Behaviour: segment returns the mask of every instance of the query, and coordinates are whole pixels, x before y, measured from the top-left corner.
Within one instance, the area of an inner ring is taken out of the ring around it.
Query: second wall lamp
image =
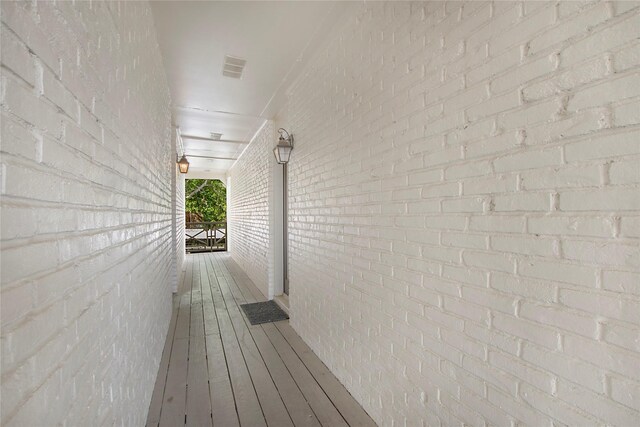
[[[276,146],[273,151],[278,164],[285,164],[289,161],[291,153],[293,146],[293,135],[289,134],[285,129],[281,128],[277,130],[280,135],[277,146]],[[286,139],[284,135],[284,134],[286,134]]]
[[[177,162],[177,163],[179,167],[180,173],[185,174],[188,172],[189,167],[189,163],[185,155],[183,155]]]

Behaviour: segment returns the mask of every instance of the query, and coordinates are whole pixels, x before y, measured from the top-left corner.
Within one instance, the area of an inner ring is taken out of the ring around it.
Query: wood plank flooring
[[[374,422],[289,325],[288,321],[253,326],[246,319],[239,304],[266,300],[242,270],[233,262],[226,252],[187,255],[185,268],[178,293],[174,298],[174,310],[148,414],[147,426],[270,426],[375,426]]]

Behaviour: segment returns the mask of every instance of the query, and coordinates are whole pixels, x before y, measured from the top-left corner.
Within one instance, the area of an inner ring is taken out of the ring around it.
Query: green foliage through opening
[[[185,186],[185,210],[187,213],[187,220],[194,221],[198,219],[205,222],[211,222],[226,221],[226,189],[222,182],[218,180],[188,179]]]

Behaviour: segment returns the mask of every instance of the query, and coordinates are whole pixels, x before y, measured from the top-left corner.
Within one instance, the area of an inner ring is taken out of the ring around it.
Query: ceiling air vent
[[[211,132],[210,135],[211,139],[217,141],[221,140],[222,136],[222,134],[221,133]]]
[[[246,60],[232,56],[226,55],[224,59],[224,63],[222,75],[228,77],[233,78],[240,79],[246,63]]]

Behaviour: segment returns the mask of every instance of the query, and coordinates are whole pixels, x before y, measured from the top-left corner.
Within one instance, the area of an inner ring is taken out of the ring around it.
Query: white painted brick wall
[[[267,121],[248,146],[229,172],[230,186],[228,214],[228,249],[232,257],[243,269],[265,296],[269,296],[270,250],[270,206],[269,202],[273,183],[273,156],[272,149],[275,143],[275,133],[273,121]]]
[[[174,230],[172,238],[173,257],[175,261],[175,268],[173,269],[171,278],[172,284],[172,291],[177,293],[185,258],[185,184],[185,174],[180,173],[178,165],[174,164],[171,184],[174,189],[171,202],[172,210],[172,229]],[[176,153],[176,160],[178,157],[178,143],[176,129],[174,128],[171,135],[172,141],[171,151]]]
[[[176,163],[171,150],[169,95],[150,10],[146,2],[1,2],[2,61],[0,101],[2,118],[1,166],[2,176],[1,263],[2,385],[1,424],[8,426],[63,425],[144,425],[171,312],[171,277],[175,262],[171,241],[171,175]]]
[[[175,263],[176,267],[175,270],[176,275],[174,279],[174,286],[173,291],[177,293],[177,289],[179,282],[181,273],[185,258],[185,195],[185,175],[180,173],[176,167],[176,186],[175,209],[175,227],[174,227],[176,239],[175,246]]]
[[[290,167],[290,303],[294,327],[381,426],[421,425],[637,425],[640,418],[640,290],[639,226],[640,102],[640,2],[455,2],[441,3],[369,2],[356,6],[347,24],[335,30],[292,88],[277,123],[297,135]]]

